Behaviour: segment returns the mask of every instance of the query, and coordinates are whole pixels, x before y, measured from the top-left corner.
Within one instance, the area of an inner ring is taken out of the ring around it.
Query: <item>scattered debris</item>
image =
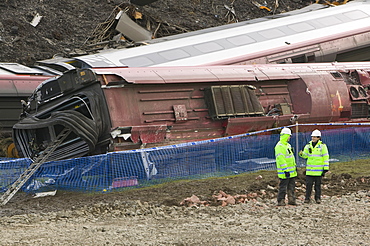
[[[54,190],[54,191],[43,192],[35,193],[33,197],[34,198],[44,197],[49,196],[55,196],[57,191],[58,190]]]
[[[234,197],[220,190],[218,195],[214,195],[212,196],[218,200],[216,201],[220,201],[222,202],[221,206],[233,205],[236,204],[236,198],[241,199],[242,199],[244,203],[246,196],[244,198],[244,194],[241,198],[240,196]]]
[[[55,45],[57,44],[50,39],[45,37],[42,37],[43,39],[47,41],[50,45]]]
[[[229,6],[225,4],[224,5],[224,6],[228,11],[225,16],[227,19],[227,23],[234,23],[238,22],[238,18],[237,18],[233,4],[235,0],[233,0],[230,5],[231,6]]]
[[[210,204],[206,201],[201,201],[196,195],[192,195],[192,196],[185,199],[181,202],[180,201],[180,205],[184,205],[188,207],[190,207],[202,205],[208,206]]]
[[[37,13],[34,17],[32,21],[29,23],[34,27],[36,27],[39,23],[41,20],[43,16],[42,16]]]
[[[84,44],[86,44],[89,46],[96,45],[107,44],[111,38],[112,35],[115,36],[117,31],[115,30],[115,26],[120,17],[123,12],[122,13],[122,9],[120,6],[116,6],[109,15],[104,22],[98,24],[86,40]],[[124,11],[128,11],[128,7],[127,6]]]
[[[268,185],[267,184],[267,189],[271,190],[275,190],[275,187]]]
[[[252,1],[253,4],[260,9],[267,10],[269,12],[271,12],[271,9],[267,7],[267,4],[265,0],[264,4],[261,4],[255,1]],[[278,6],[278,3],[276,3],[274,4]]]
[[[316,2],[314,3],[318,4],[322,4],[332,6],[336,6],[344,4],[345,4],[350,0],[343,0],[342,2],[338,1],[334,1],[322,0],[316,0]]]
[[[263,178],[262,175],[259,175],[254,179],[259,180]]]
[[[150,40],[152,36],[152,34],[147,30],[142,27],[133,21],[126,13],[127,12],[120,11],[118,19],[119,19],[115,29],[131,40],[135,42],[145,41],[146,40]],[[134,18],[136,19],[140,18],[141,20],[142,16],[140,12],[134,11]]]
[[[216,192],[206,201],[201,201],[196,195],[192,195],[192,196],[185,199],[179,204],[182,206],[188,206],[188,207],[204,205],[207,206],[225,206],[252,202],[252,206],[260,204],[261,199],[275,199],[277,195],[278,187],[277,188],[278,182],[276,185],[266,184],[265,188],[259,185],[252,189],[255,191],[249,191],[245,190],[245,194],[241,194],[231,195],[221,190]],[[370,183],[370,177],[360,177],[356,179],[353,179],[350,174],[344,173],[338,175],[331,174],[330,178],[326,177],[324,179],[322,189],[325,190],[325,194],[329,194],[332,195],[331,190],[349,190],[353,191],[354,190],[361,185],[366,185]],[[296,184],[296,197],[303,200],[306,191],[305,180],[297,179]],[[370,196],[370,192],[367,193],[367,195]],[[263,184],[259,181],[258,183]],[[271,183],[272,181],[268,182]]]

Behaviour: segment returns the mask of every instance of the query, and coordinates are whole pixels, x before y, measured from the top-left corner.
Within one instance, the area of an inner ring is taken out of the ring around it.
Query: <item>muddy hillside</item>
[[[254,1],[248,0],[192,0],[188,1],[166,0],[149,1],[141,0],[124,1],[120,0],[94,0],[90,1],[76,0],[67,0],[63,1],[51,0],[47,1],[41,0],[2,0],[0,4],[0,62],[15,62],[31,66],[35,61],[47,59],[57,56],[69,57],[96,52],[101,49],[118,46],[117,42],[112,40],[118,33],[113,26],[115,17],[121,10],[125,11],[132,20],[150,32],[153,38],[157,38],[237,22],[285,12],[305,7],[314,1],[282,0],[258,0]],[[126,38],[119,41],[127,46],[132,44],[132,40]]]

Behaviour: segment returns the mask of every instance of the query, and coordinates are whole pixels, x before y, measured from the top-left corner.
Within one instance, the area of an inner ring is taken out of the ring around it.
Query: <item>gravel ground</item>
[[[276,207],[276,199],[263,199],[251,200],[246,203],[226,206],[203,206],[195,207],[152,205],[138,201],[125,202],[118,200],[109,203],[103,202],[77,209],[45,213],[30,213],[0,218],[0,227],[2,238],[0,245],[230,245],[370,245],[370,190],[361,190],[354,193],[340,196],[323,196],[322,204],[303,204],[303,196],[299,197],[298,206]]]

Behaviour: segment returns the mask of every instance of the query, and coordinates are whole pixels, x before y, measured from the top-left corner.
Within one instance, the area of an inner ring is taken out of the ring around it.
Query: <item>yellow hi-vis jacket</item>
[[[278,177],[282,179],[286,179],[287,178],[285,174],[285,172],[289,172],[290,176],[290,178],[296,177],[297,176],[296,165],[294,154],[290,144],[288,143],[288,139],[290,135],[286,134],[281,134],[280,137],[280,141],[276,144],[275,149],[276,165],[277,167]]]
[[[315,146],[314,148],[311,140],[308,144],[307,143],[303,150],[299,155],[301,157],[307,159],[306,174],[306,175],[313,176],[322,176],[324,170],[329,170],[329,155],[327,146],[320,140],[319,140]]]

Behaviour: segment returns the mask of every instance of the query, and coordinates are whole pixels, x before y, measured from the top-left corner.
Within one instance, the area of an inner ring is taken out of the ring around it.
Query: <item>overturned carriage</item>
[[[132,68],[102,68],[73,70],[44,82],[37,88],[29,99],[22,115],[22,119],[13,127],[13,136],[18,150],[23,156],[31,158],[40,154],[56,137],[65,127],[72,131],[52,154],[50,159],[64,159],[114,151],[156,146],[214,138],[292,124],[298,119],[300,123],[321,122],[360,122],[368,120],[369,110],[370,63],[360,63],[287,64],[277,64],[233,66],[190,67]]]

